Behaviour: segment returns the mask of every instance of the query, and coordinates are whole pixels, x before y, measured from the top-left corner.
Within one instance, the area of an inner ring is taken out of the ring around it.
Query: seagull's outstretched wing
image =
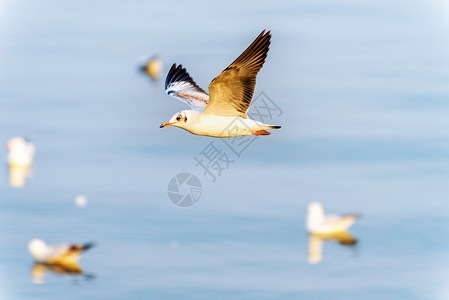
[[[271,32],[263,30],[260,34],[248,48],[230,65],[218,76],[209,84],[210,100],[203,113],[208,114],[224,116],[235,116],[247,118],[246,112],[249,108],[253,95],[256,82],[256,78],[257,74],[262,67],[266,59],[270,44]]]
[[[209,95],[196,84],[187,72],[185,68],[180,65],[176,67],[176,64],[173,64],[167,76],[165,83],[165,92],[170,95],[186,103],[193,108],[203,108],[206,106],[209,99]]]

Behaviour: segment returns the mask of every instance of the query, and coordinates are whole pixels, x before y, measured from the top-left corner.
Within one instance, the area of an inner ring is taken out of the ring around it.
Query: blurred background
[[[449,258],[449,100],[449,5],[446,1],[422,0],[367,1],[345,0],[187,2],[183,1],[112,1],[0,0],[0,144],[16,136],[28,137],[36,147],[34,162],[24,181],[12,184],[5,151],[0,179],[0,299],[227,299],[448,299]],[[258,76],[255,95],[264,92],[284,113],[270,123],[282,125],[282,129],[255,140],[213,184],[195,164],[194,158],[214,139],[194,135],[177,128],[159,129],[159,125],[187,106],[165,94],[163,82],[172,63],[182,64],[202,89],[245,50],[264,28],[272,30],[272,44],[265,64]],[[49,270],[41,284],[32,283],[33,259],[26,247],[31,238],[40,238],[50,243],[94,241],[98,245],[81,259],[82,274],[68,274]],[[310,263],[310,241],[305,225],[308,203],[321,202],[327,212],[341,214],[354,212],[362,215],[349,232],[358,240],[355,246],[329,240],[322,241],[320,262]],[[168,198],[167,186],[171,178],[182,171],[197,175],[203,188],[200,200],[189,208],[176,207]],[[144,55],[157,55],[164,64],[158,81],[138,71]],[[84,205],[77,205],[80,195],[84,195]]]

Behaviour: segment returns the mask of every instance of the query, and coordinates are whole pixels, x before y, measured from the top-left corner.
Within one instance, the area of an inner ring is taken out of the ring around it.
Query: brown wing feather
[[[257,74],[264,64],[269,49],[271,34],[269,30],[266,34],[264,29],[260,34],[248,48],[230,65],[218,76],[213,80],[209,86],[210,98],[208,103],[204,111],[205,114],[211,114],[225,116],[239,116],[247,119],[246,113],[249,108],[253,95],[256,82],[256,78]]]

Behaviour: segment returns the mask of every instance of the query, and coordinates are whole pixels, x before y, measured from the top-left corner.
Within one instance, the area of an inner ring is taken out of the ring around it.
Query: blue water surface
[[[0,299],[422,299],[447,299],[449,252],[449,84],[449,10],[442,2],[418,0],[372,1],[227,1],[214,4],[208,1],[18,1],[0,1],[0,144],[15,136],[26,136],[34,142],[37,150],[31,177],[22,188],[10,187],[7,163],[0,174]],[[158,128],[175,113],[188,107],[164,94],[163,80],[172,63],[182,63],[202,89],[244,50],[264,28],[272,30],[272,44],[265,64],[258,76],[255,96],[263,92],[283,111],[268,121],[284,126],[270,135],[259,137],[238,157],[220,140],[192,135],[178,128]],[[305,227],[307,204],[313,201],[321,201],[328,213],[361,213],[361,219],[349,230],[359,242],[352,247],[325,240],[321,260],[318,264],[308,264],[308,237]],[[96,246],[79,261],[84,273],[79,275],[47,273],[42,284],[34,284],[30,274],[34,262],[26,247],[31,238],[40,238],[50,243],[95,241]],[[200,201],[188,208],[179,208],[168,199],[167,186],[171,178],[182,171],[194,174],[203,183]],[[193,160],[212,142],[234,161],[213,181]],[[140,56],[158,54],[165,63],[160,81],[153,82],[138,70]],[[83,209],[75,205],[74,198],[83,193],[89,201]]]

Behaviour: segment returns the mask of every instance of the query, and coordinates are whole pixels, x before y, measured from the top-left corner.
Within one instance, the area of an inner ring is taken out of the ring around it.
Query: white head
[[[15,137],[11,139],[6,143],[6,149],[8,149],[10,151],[14,151],[21,150],[27,147],[27,142],[24,138],[20,137]]]
[[[44,260],[48,252],[48,247],[46,243],[42,240],[38,239],[34,239],[30,241],[28,247],[31,254],[36,260],[40,261]]]
[[[190,126],[196,119],[200,113],[200,112],[193,110],[185,110],[175,114],[168,122],[164,123],[159,127],[162,128],[169,126],[174,126],[188,130]]]
[[[15,137],[10,140],[5,144],[6,148],[9,152],[8,157],[8,163],[11,165],[17,165],[24,166],[31,165],[32,163],[35,151],[35,147],[32,143],[21,137]]]
[[[307,228],[309,231],[317,226],[323,222],[324,218],[324,210],[322,205],[318,202],[313,202],[308,205],[307,221]]]

